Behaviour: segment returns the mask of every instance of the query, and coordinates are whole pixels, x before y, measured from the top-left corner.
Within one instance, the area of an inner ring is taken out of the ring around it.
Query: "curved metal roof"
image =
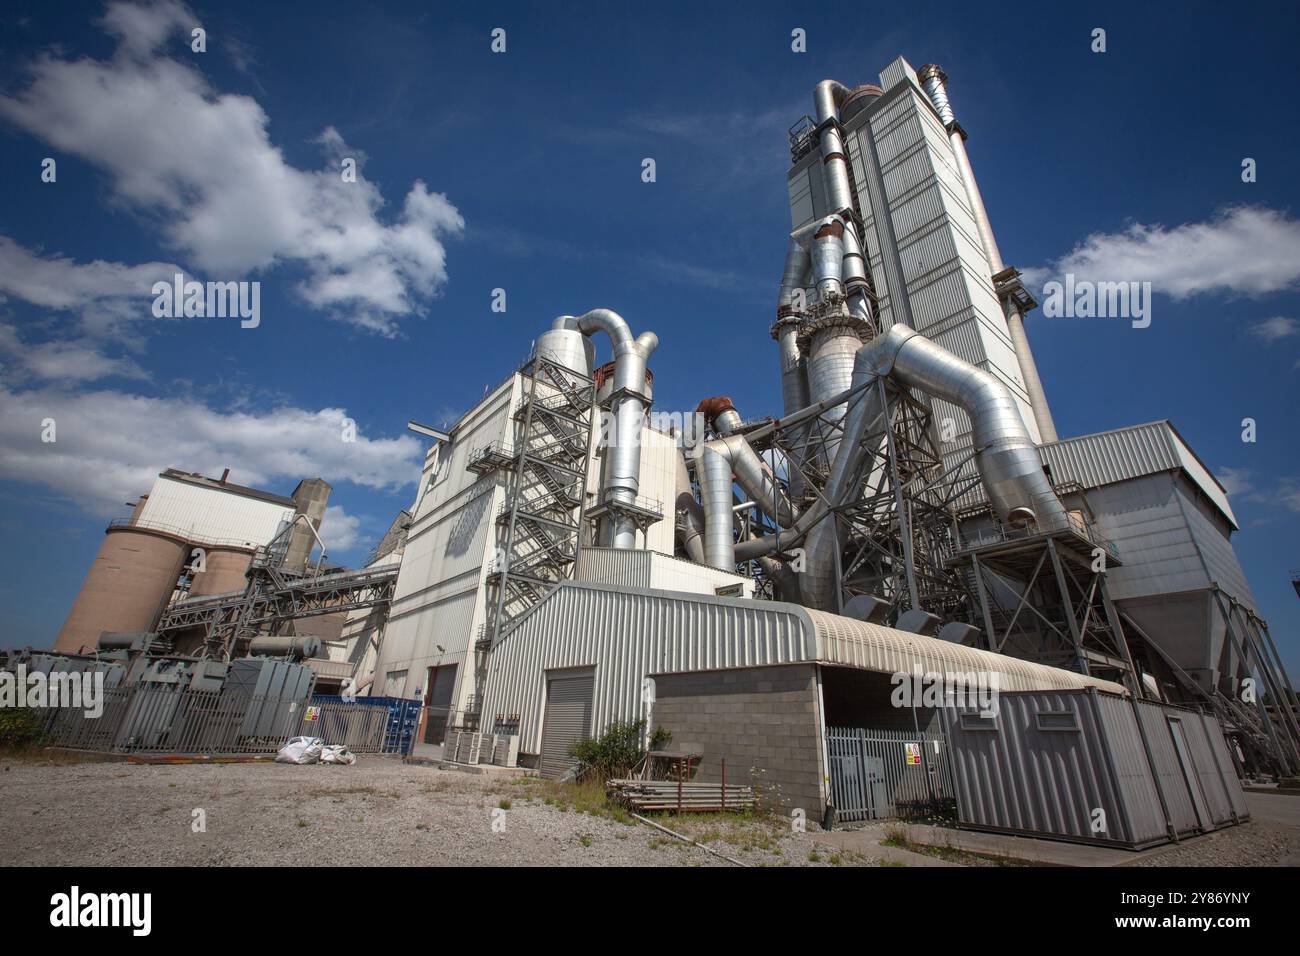
[[[818,660],[885,673],[911,673],[918,668],[927,674],[953,674],[975,672],[998,675],[998,688],[1003,691],[1066,690],[1093,687],[1115,694],[1127,695],[1126,689],[1112,682],[1049,666],[812,609],[802,609],[814,627]]]

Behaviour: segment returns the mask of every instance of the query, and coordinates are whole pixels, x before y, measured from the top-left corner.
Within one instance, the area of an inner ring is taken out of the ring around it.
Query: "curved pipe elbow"
[[[833,118],[838,119],[839,109],[843,104],[851,91],[849,87],[832,79],[825,79],[816,84],[814,91],[814,103],[817,114],[817,120],[819,124]]]

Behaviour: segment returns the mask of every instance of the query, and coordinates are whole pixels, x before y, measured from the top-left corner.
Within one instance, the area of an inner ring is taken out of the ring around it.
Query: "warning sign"
[[[921,765],[921,745],[918,743],[905,743],[906,765]]]
[[[319,712],[319,707],[314,706],[307,707],[303,718],[307,721],[314,721],[318,720]],[[912,745],[908,745],[910,749]]]

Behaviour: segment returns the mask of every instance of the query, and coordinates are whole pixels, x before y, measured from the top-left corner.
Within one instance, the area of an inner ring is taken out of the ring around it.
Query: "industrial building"
[[[127,525],[111,530],[58,646],[92,646],[102,630],[192,632],[197,657],[215,657],[262,632],[279,636],[311,616],[341,615],[345,630],[324,661],[377,696],[423,700],[420,742],[442,757],[516,763],[556,777],[572,767],[571,744],[629,718],[672,732],[674,748],[700,755],[699,775],[761,778],[779,804],[829,822],[896,810],[907,787],[953,797],[963,824],[1136,847],[1241,821],[1238,773],[1300,771],[1300,735],[1290,682],[1229,542],[1237,526],[1224,490],[1170,421],[1066,438],[1058,435],[1024,327],[1036,301],[998,249],[941,69],[896,59],[869,85],[817,84],[811,113],[791,126],[787,249],[772,325],[751,332],[774,338],[780,414],[735,409],[721,380],[700,396],[700,427],[663,427],[651,413],[658,335],[603,307],[556,318],[538,333],[530,358],[430,444],[414,500],[361,571],[306,569],[319,487],[286,499],[167,471]],[[901,706],[891,691],[906,676],[968,680],[1006,700],[997,715],[972,710],[953,694]],[[128,549],[142,572],[130,602],[114,601],[114,574]],[[183,569],[194,545],[221,555],[210,586]],[[1036,761],[1083,768],[1043,789],[1022,776]],[[198,495],[214,495],[211,521],[193,518]],[[897,743],[896,758],[867,753],[866,741]],[[1087,821],[1100,807],[1114,823],[1100,832]],[[983,796],[995,791],[1016,797],[991,809]],[[239,520],[215,517],[228,497]],[[1256,698],[1240,693],[1247,677],[1262,690]]]
[[[1092,435],[1059,437],[1024,329],[1035,300],[999,252],[940,70],[897,59],[871,84],[851,88],[827,80],[814,91],[814,113],[792,126],[788,250],[773,324],[783,405],[778,417],[747,417],[724,397],[700,396],[705,431],[654,427],[651,363],[660,340],[605,308],[556,319],[537,339],[530,360],[462,417],[428,453],[374,680],[390,695],[421,695],[428,707],[423,740],[436,746],[453,732],[514,737],[518,762],[557,775],[570,766],[569,745],[619,719],[646,718],[704,756],[700,773],[760,768],[810,812],[835,801],[831,728],[942,735],[944,706],[899,711],[888,699],[892,674],[976,672],[1008,693],[1101,693],[1107,700],[1188,706],[1228,732],[1226,776],[1259,768],[1292,773],[1300,756],[1300,727],[1237,694],[1241,678],[1254,675],[1279,700],[1291,689],[1228,540],[1237,527],[1224,490],[1169,421]]]
[[[229,482],[229,468],[218,480],[169,468],[158,475],[151,490],[140,497],[128,518],[112,522],[53,647],[57,652],[76,653],[94,649],[103,631],[130,633],[152,631],[172,604],[244,589],[247,570],[256,551],[293,526],[286,539],[285,567],[303,569],[316,543],[311,530],[294,519],[303,514],[318,529],[332,488],[320,478],[303,480],[288,497]]]

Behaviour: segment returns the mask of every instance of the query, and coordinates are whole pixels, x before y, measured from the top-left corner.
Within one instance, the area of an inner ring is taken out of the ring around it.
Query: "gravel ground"
[[[1268,867],[1300,865],[1300,828],[1271,821],[1252,820],[1242,825],[1215,832],[1185,845],[1175,847],[1132,864],[1141,867],[1182,867],[1227,866]]]
[[[0,761],[0,865],[350,865],[727,866],[731,864],[643,825],[625,823],[573,809],[540,784],[398,763],[394,758],[362,757],[351,767],[256,764],[154,766],[119,763],[51,763],[17,760]],[[727,855],[753,865],[875,865],[876,859],[815,849],[813,833],[793,833],[779,821],[699,818],[681,822]],[[206,813],[206,833],[191,830],[196,808]],[[493,812],[505,806],[503,831],[493,830]]]

